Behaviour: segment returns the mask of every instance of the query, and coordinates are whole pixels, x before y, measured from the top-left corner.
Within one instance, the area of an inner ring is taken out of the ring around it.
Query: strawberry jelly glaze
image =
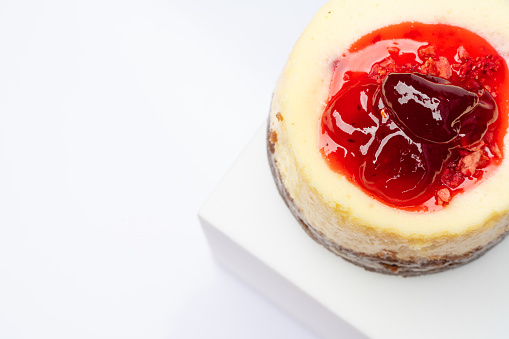
[[[507,67],[504,61],[487,41],[470,31],[457,27],[439,24],[402,23],[377,30],[361,38],[335,63],[329,102],[321,119],[319,147],[332,170],[343,174],[369,194],[387,205],[410,211],[435,211],[447,204],[453,196],[474,186],[489,176],[502,161],[501,148],[507,122],[509,84],[506,80]],[[416,95],[430,97],[421,106],[405,99],[410,93],[401,93],[401,86],[396,89],[398,83],[406,88],[417,88],[422,91]],[[434,102],[434,113],[441,112],[441,116],[430,120],[431,111],[414,113]],[[473,168],[465,168],[476,155],[476,162]],[[447,199],[441,197],[446,190]]]

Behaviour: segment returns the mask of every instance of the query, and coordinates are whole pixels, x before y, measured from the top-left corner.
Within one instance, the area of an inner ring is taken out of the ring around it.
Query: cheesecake
[[[277,187],[287,206],[311,238],[341,257],[368,270],[387,274],[409,276],[438,272],[464,264],[480,256],[503,239],[509,229],[509,162],[506,154],[509,138],[507,133],[509,109],[509,72],[507,68],[509,53],[509,3],[497,0],[483,1],[399,1],[337,0],[325,4],[311,21],[295,45],[280,77],[273,95],[267,133],[268,158]]]

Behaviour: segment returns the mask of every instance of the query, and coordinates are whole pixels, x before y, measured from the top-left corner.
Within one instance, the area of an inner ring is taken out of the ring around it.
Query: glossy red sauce
[[[329,101],[321,120],[319,146],[325,159],[333,170],[343,174],[369,194],[388,205],[411,211],[435,211],[448,204],[454,196],[480,183],[494,171],[502,160],[502,140],[507,129],[508,95],[507,66],[504,60],[486,40],[466,29],[440,24],[402,23],[375,31],[361,38],[335,63]]]

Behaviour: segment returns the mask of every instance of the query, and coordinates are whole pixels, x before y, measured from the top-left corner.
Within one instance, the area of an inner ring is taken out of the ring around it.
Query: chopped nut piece
[[[434,76],[438,75],[438,72],[437,67],[435,62],[432,58],[428,58],[423,65],[421,65],[420,69],[423,74],[426,74]]]
[[[375,80],[379,83],[382,83],[383,80],[387,74],[397,71],[397,67],[394,60],[390,57],[387,57],[380,62],[373,65],[371,70],[368,76],[371,79]]]
[[[485,134],[484,139],[483,139],[486,144],[490,144],[493,141],[494,137],[493,133],[494,132],[490,131]]]
[[[424,60],[425,59],[431,57],[429,56],[434,56],[436,55],[435,50],[435,46],[431,45],[429,45],[425,47],[421,47],[418,51],[418,54],[420,58]]]
[[[450,64],[447,59],[448,58],[442,57],[441,56],[436,64],[437,70],[439,74],[438,75],[443,78],[447,79],[451,77],[452,73],[452,70]]]
[[[489,144],[489,149],[494,156],[498,158],[501,158],[502,156],[501,152],[497,144],[497,143],[494,142]]]
[[[483,153],[482,150],[477,150],[463,157],[460,161],[458,165],[458,167],[461,173],[466,176],[470,176],[474,174],[475,171],[479,164],[481,157]]]
[[[490,159],[486,151],[482,151],[482,154],[479,163],[478,163],[476,171],[479,171],[479,169],[484,168],[490,163]]]
[[[456,188],[464,182],[465,178],[462,173],[450,168],[446,168],[443,173],[441,179],[442,183],[446,185],[452,189]]]
[[[457,55],[458,59],[462,60],[466,60],[466,59],[470,58],[470,56],[469,54],[463,46],[460,46],[457,50]]]
[[[429,56],[425,61],[423,65],[421,65],[420,69],[422,73],[434,76],[438,76],[446,79],[450,78],[452,74],[452,70],[451,66],[449,62],[446,57],[441,57],[436,61]]]
[[[380,66],[384,68],[388,68],[395,71],[396,69],[396,65],[394,60],[390,57],[384,59],[380,62]]]
[[[371,69],[370,73],[368,75],[369,78],[372,79],[376,80],[377,82],[381,83],[379,73],[381,68],[378,64],[374,64]]]
[[[442,188],[438,190],[436,194],[437,199],[437,203],[438,205],[442,205],[446,204],[451,200],[451,196],[450,192],[448,188]]]

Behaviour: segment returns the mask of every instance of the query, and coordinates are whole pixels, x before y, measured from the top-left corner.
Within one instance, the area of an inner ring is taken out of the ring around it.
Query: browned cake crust
[[[282,182],[276,163],[274,156],[275,148],[275,142],[277,142],[277,136],[269,127],[267,133],[267,149],[269,164],[278,190],[284,201],[294,216],[309,236],[330,251],[348,261],[364,268],[367,270],[390,275],[413,276],[440,272],[466,264],[480,257],[504,238],[508,232],[503,233],[501,236],[482,247],[478,247],[473,250],[462,255],[452,255],[439,257],[431,259],[407,260],[398,259],[395,254],[391,255],[389,250],[381,252],[377,255],[368,254],[351,250],[340,246],[329,239],[305,220]]]

